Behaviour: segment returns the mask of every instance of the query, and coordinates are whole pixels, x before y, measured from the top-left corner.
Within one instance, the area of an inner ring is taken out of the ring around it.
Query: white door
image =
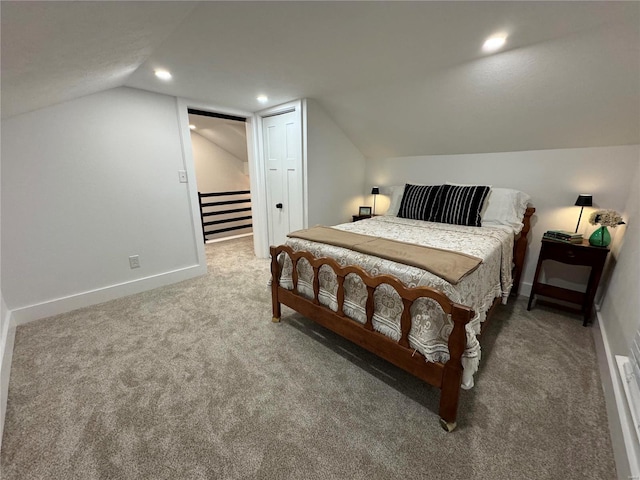
[[[304,217],[303,200],[304,196],[301,147],[301,129],[297,111],[290,112],[263,118],[263,126],[264,148],[266,171],[266,182],[269,241],[270,245],[279,245],[284,243],[289,232],[304,228]]]

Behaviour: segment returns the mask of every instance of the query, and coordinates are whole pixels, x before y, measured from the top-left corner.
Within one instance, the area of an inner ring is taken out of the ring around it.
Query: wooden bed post
[[[440,424],[446,431],[451,432],[456,428],[456,421],[459,398],[460,388],[462,380],[463,369],[461,359],[467,343],[465,326],[471,319],[474,313],[468,309],[456,304],[453,304],[451,316],[454,325],[452,331],[449,336],[448,346],[450,354],[450,358],[444,366],[444,370],[442,379],[440,405],[439,411],[440,417]]]
[[[536,209],[532,207],[528,207],[525,212],[523,220],[523,227],[518,237],[515,241],[513,253],[513,259],[515,266],[513,272],[513,286],[510,294],[517,297],[520,283],[521,276],[524,266],[525,256],[528,242],[527,237],[531,227],[531,218]]]
[[[276,247],[272,246],[270,247],[271,259],[271,271],[272,277],[271,282],[272,300],[272,304],[273,314],[272,321],[275,323],[279,322],[281,317],[281,305],[278,299],[278,291],[280,276],[280,267],[278,263],[277,255],[276,251]]]

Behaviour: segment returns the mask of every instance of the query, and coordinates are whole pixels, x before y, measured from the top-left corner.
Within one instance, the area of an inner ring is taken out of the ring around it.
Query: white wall
[[[640,447],[615,358],[616,355],[628,356],[630,343],[635,331],[640,325],[638,286],[640,282],[640,200],[640,157],[636,162],[635,175],[631,175],[631,189],[625,208],[620,210],[627,225],[617,227],[618,233],[612,243],[608,274],[604,278],[603,297],[598,314],[602,342],[595,336],[600,362],[600,367],[613,443],[613,448],[618,470],[618,478],[625,479],[640,471]]]
[[[0,279],[0,449],[1,445],[7,404],[10,373],[14,339],[15,335],[15,327],[12,323],[11,315],[6,305],[2,291]],[[1,251],[0,253],[0,269],[1,267]],[[1,194],[0,196],[0,209],[1,207]],[[1,227],[0,229],[0,237],[1,235]]]
[[[365,161],[364,157],[326,112],[316,101],[308,98],[305,102],[306,110],[306,134],[308,181],[308,225],[332,225],[351,221],[351,215],[357,214],[359,205],[363,204],[362,192],[364,187]]]
[[[612,269],[609,281],[605,284],[604,295],[601,305],[601,317],[607,321],[606,325],[611,349],[613,354],[628,355],[631,339],[640,325],[640,297],[637,292],[640,284],[640,157],[636,156],[635,174],[628,173],[631,181],[631,189],[625,206],[619,210],[627,224],[616,228],[617,234],[611,246],[610,262]]]
[[[70,301],[84,295],[92,297],[83,304],[92,303],[202,273],[198,268],[196,234],[188,184],[179,183],[178,170],[185,169],[179,129],[177,102],[175,98],[129,88],[118,88],[7,119],[2,122],[2,289],[7,305],[16,315],[22,311],[26,320],[79,306],[84,303]],[[139,255],[141,268],[129,269],[129,255]],[[93,295],[110,289],[116,289],[106,296]],[[150,282],[141,287],[140,279]]]
[[[544,231],[554,228],[574,231],[580,208],[573,206],[579,193],[593,193],[595,207],[623,210],[630,191],[632,176],[637,167],[640,150],[640,145],[627,146],[460,155],[437,155],[367,160],[366,181],[367,185],[387,186],[408,183],[438,184],[447,181],[482,184],[519,189],[531,195],[531,205],[536,208],[520,294],[529,295],[540,246],[540,240]],[[590,209],[585,208],[580,230],[587,236],[594,228],[587,223]],[[388,206],[388,198],[379,197],[380,212]],[[611,230],[614,237],[618,232]]]
[[[249,190],[249,178],[245,171],[245,162],[219,146],[195,132],[191,132],[191,137],[198,192],[212,192],[238,190]]]

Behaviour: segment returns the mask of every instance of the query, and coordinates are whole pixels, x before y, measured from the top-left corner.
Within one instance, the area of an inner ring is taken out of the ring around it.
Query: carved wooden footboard
[[[271,254],[273,321],[278,322],[281,316],[281,304],[286,305],[339,335],[357,344],[434,386],[442,390],[439,410],[441,426],[450,432],[455,428],[459,395],[463,369],[461,359],[467,343],[465,326],[475,315],[470,308],[454,303],[439,291],[429,287],[408,288],[391,275],[371,276],[358,266],[341,266],[332,258],[316,258],[309,252],[295,252],[288,246],[271,247]],[[412,324],[410,311],[413,302],[420,298],[432,298],[454,322],[448,343],[450,358],[446,363],[427,363],[423,355],[410,348],[408,337]],[[381,284],[392,286],[403,301],[403,312],[401,318],[401,337],[397,342],[373,329],[372,321],[374,313],[374,291]],[[361,324],[347,317],[343,310],[345,294],[344,281],[348,274],[358,275],[367,287],[366,323]],[[338,307],[336,312],[319,303],[319,269],[324,265],[330,267],[338,277]],[[313,298],[307,299],[298,293],[297,262],[304,257],[314,269]],[[293,290],[288,290],[280,285],[281,268],[278,258],[281,253],[288,255],[293,263]]]
[[[471,308],[455,303],[441,292],[430,287],[408,288],[396,278],[390,275],[371,276],[364,269],[352,265],[342,266],[332,258],[315,258],[310,252],[302,251],[295,252],[290,246],[270,247],[271,258],[273,322],[279,322],[281,317],[281,304],[285,305],[419,378],[441,390],[439,410],[441,427],[450,432],[455,428],[463,370],[462,358],[467,342],[465,325],[475,316]],[[412,327],[411,308],[413,302],[421,298],[433,299],[451,319],[453,327],[448,340],[449,360],[445,363],[427,362],[424,356],[410,347],[408,337]],[[401,335],[398,341],[373,330],[374,304],[375,289],[384,283],[394,289],[402,300],[403,308],[400,324]],[[344,314],[345,279],[350,273],[359,276],[367,289],[366,312],[366,321],[363,325]],[[320,288],[319,272],[323,264],[332,269],[337,279],[337,311],[319,303]],[[528,208],[523,219],[524,227],[514,243],[514,278],[519,282],[524,261],[531,216],[536,209]],[[309,299],[298,292],[298,262],[303,258],[307,260],[313,269],[313,295]],[[280,285],[281,273],[280,255],[287,255],[293,264],[292,273],[293,289],[289,290]],[[519,283],[514,283],[513,290],[517,291]]]

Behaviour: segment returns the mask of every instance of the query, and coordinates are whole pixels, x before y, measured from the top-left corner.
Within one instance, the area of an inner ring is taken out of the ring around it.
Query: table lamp
[[[579,217],[577,225],[574,233],[577,233],[581,219],[582,214],[585,206],[589,206],[589,207],[593,205],[592,199],[592,195],[590,194],[580,194],[575,203],[575,206],[580,206],[581,208]]]
[[[375,209],[376,197],[379,193],[380,194],[379,188],[378,186],[374,186],[372,189],[371,193],[374,197],[373,210],[373,215],[375,215]]]

